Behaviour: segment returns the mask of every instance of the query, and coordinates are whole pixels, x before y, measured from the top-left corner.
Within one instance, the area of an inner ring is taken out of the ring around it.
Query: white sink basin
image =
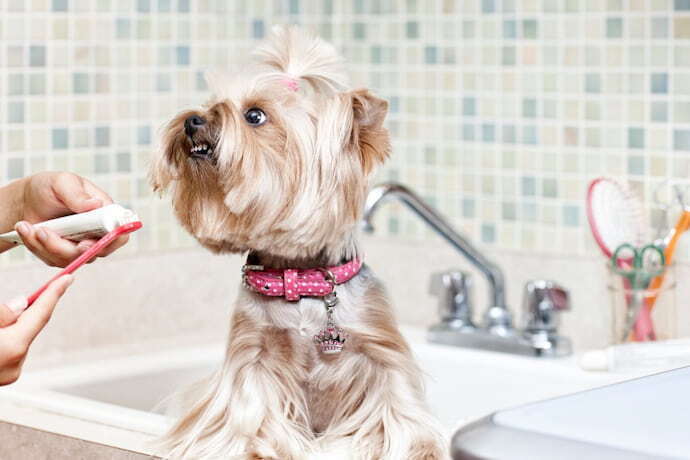
[[[6,410],[0,410],[0,419],[32,426],[66,435],[89,433],[90,440],[133,450],[150,453],[144,442],[162,433],[171,422],[160,403],[177,389],[210,373],[223,360],[223,344],[191,349],[187,347],[170,350],[164,353],[150,353],[31,373],[27,373],[17,384],[0,390],[0,400]],[[431,407],[450,432],[460,424],[501,409],[599,386],[635,377],[631,375],[584,372],[577,367],[574,358],[556,359],[525,357],[429,344],[425,343],[423,330],[403,329],[423,369],[428,375],[427,395]],[[144,436],[127,437],[122,435],[123,430]],[[117,435],[108,432],[107,428],[119,430]],[[90,430],[85,428],[85,423],[98,428]],[[79,421],[78,429],[69,421]],[[57,415],[63,423],[54,423]]]

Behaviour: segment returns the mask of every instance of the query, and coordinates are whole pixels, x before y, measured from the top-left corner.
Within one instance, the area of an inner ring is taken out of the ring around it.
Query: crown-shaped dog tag
[[[324,301],[327,312],[327,322],[325,328],[320,331],[314,338],[315,343],[319,346],[321,352],[325,354],[336,354],[341,352],[347,339],[347,335],[345,331],[336,325],[333,319],[333,310],[338,301],[334,290],[333,292],[324,297]]]

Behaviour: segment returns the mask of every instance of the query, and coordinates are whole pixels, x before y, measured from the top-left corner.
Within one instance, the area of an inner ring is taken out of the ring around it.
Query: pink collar
[[[289,301],[296,301],[303,297],[323,297],[333,292],[336,285],[342,284],[353,278],[360,270],[362,263],[359,259],[354,259],[342,265],[324,268],[306,269],[266,269],[260,265],[244,265],[243,270],[243,279],[246,287],[254,291],[269,296],[284,297]]]

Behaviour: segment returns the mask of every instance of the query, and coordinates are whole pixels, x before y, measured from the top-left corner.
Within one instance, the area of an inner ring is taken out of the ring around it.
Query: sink
[[[0,419],[25,424],[37,424],[50,431],[73,436],[75,431],[61,433],[61,427],[69,424],[40,424],[41,417],[57,415],[68,421],[75,420],[98,427],[93,433],[96,438],[102,433],[103,443],[138,451],[151,453],[146,443],[164,432],[173,419],[166,415],[166,399],[178,389],[209,374],[221,363],[224,355],[224,344],[200,347],[180,347],[161,353],[145,353],[26,373],[17,384],[0,389],[0,402],[13,407],[14,411],[0,411]],[[505,408],[601,386],[635,377],[627,374],[589,373],[578,368],[575,357],[544,359],[425,343],[423,329],[403,328],[403,333],[409,341],[426,376],[428,400],[432,410],[451,434],[458,426]],[[141,434],[133,441],[108,435],[108,428]],[[8,419],[7,413],[21,413],[18,419]]]

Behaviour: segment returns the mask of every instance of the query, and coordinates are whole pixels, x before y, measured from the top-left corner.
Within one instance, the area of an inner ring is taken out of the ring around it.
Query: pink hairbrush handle
[[[119,237],[125,234],[133,232],[143,227],[142,222],[137,221],[120,226],[99,239],[94,245],[83,253],[60,272],[46,283],[28,298],[28,306],[31,306],[36,300],[47,288],[51,283],[60,277],[74,272],[83,265],[94,258],[106,247]]]

